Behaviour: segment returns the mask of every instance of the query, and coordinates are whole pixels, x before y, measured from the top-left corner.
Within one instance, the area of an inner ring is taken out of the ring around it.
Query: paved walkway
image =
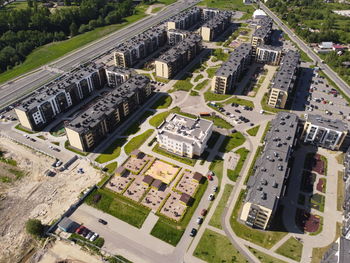
[[[148,216],[142,226],[140,230],[141,231],[147,234],[150,234],[151,231],[157,222],[159,218],[159,217],[152,212],[150,212]]]

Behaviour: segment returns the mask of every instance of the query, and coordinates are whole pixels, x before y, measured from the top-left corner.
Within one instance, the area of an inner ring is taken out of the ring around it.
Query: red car
[[[81,234],[85,228],[82,224],[79,228],[77,228],[75,232],[78,234]]]
[[[207,175],[208,180],[212,181],[213,179],[214,178],[210,175]]]
[[[201,215],[204,216],[207,214],[207,210],[205,209],[204,208],[201,212]]]

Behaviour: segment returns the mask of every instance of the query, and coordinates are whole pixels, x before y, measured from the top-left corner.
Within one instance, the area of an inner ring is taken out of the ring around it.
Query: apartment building
[[[251,45],[252,43],[252,51],[253,56],[255,56],[257,47],[264,44],[269,44],[271,36],[273,23],[272,19],[266,16],[266,17],[261,18],[258,22],[255,30],[252,36]]]
[[[131,67],[153,53],[166,44],[167,36],[166,29],[162,26],[158,26],[149,29],[142,33],[135,36],[129,40],[117,46],[114,53],[114,57],[115,65],[123,68]]]
[[[107,94],[95,101],[89,108],[82,112],[72,120],[66,123],[65,126],[67,137],[71,146],[81,151],[85,152],[90,151],[98,145],[107,135],[115,130],[121,122],[127,118],[139,105],[146,101],[151,94],[151,90],[150,81],[148,77],[141,75],[137,75],[132,77],[115,89],[112,90]]]
[[[282,48],[280,47],[268,45],[261,45],[256,48],[256,52],[255,61],[259,63],[261,63],[278,66],[281,60],[282,52]]]
[[[105,67],[105,70],[107,79],[107,83],[110,88],[115,88],[119,86],[131,77],[132,73],[133,73],[131,69],[123,68],[112,65],[110,66]]]
[[[218,14],[223,11],[222,10],[214,8],[210,8],[202,7],[201,10],[201,20],[203,21],[207,21],[218,15]]]
[[[225,31],[227,29],[228,29],[231,24],[231,19],[232,13],[228,11],[221,11],[211,18],[201,26],[200,31],[201,36],[204,41],[212,41]]]
[[[200,36],[196,34],[192,34],[186,38],[181,42],[166,52],[161,56],[155,60],[155,68],[157,76],[169,79],[173,77],[189,63],[201,52],[202,48],[202,40]]]
[[[189,31],[177,29],[171,29],[167,31],[167,35],[168,45],[173,46],[181,42],[192,33]]]
[[[286,53],[282,59],[280,66],[274,78],[271,83],[272,83],[268,101],[268,105],[275,108],[281,108],[281,109],[285,108],[288,97],[294,88],[296,83],[296,80],[300,63],[300,56],[299,52],[290,50]]]
[[[16,114],[22,126],[31,130],[41,130],[59,114],[71,108],[87,98],[90,97],[94,90],[102,89],[107,84],[107,79],[104,67],[102,64],[89,63],[81,66],[61,77],[38,89],[28,97],[20,102],[20,104],[15,109]],[[117,72],[114,74],[121,74]]]
[[[303,135],[302,133],[303,142],[313,144],[325,148],[332,150],[339,150],[343,143],[346,137],[348,132],[348,128],[347,124],[342,121],[338,119],[331,119],[325,118],[319,115],[308,114],[304,126]]]
[[[168,30],[173,29],[179,29],[186,30],[200,22],[201,18],[201,9],[197,7],[193,7],[193,8],[175,15],[168,19],[167,24],[167,28]]]
[[[271,127],[265,138],[264,148],[261,155],[257,160],[254,166],[254,175],[250,177],[247,185],[248,189],[245,199],[240,218],[247,225],[253,228],[267,229],[277,209],[279,201],[284,195],[286,188],[286,182],[290,173],[290,157],[296,144],[299,131],[298,122],[299,117],[295,114],[284,112],[280,112],[271,123]]]
[[[247,69],[251,62],[251,54],[252,48],[251,44],[247,43],[243,43],[234,50],[230,55],[228,61],[224,62],[221,66],[216,72],[212,80],[211,87],[211,91],[215,93],[222,94],[232,93],[234,87],[241,77],[243,72]]]
[[[213,126],[213,122],[211,121],[199,118],[195,119],[190,118],[177,114],[173,114],[157,128],[157,140],[160,147],[170,152],[178,155],[187,157],[192,158],[195,156],[199,156],[202,154],[206,147],[207,142],[212,134]]]

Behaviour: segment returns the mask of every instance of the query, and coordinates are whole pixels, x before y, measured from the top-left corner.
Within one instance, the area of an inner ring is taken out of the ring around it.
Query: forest
[[[121,0],[118,2],[106,0],[76,0],[73,2],[70,0],[64,0],[65,7],[51,10],[35,0],[28,0],[26,9],[6,9],[5,7],[0,7],[0,73],[5,71],[23,62],[28,54],[36,48],[51,42],[64,40],[74,36],[94,29],[103,26],[122,22],[124,17],[131,15],[134,11],[134,6],[131,0]],[[3,0],[0,0],[0,6],[2,6]]]

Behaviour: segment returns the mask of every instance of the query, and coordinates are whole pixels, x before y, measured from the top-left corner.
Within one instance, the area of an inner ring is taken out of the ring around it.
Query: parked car
[[[90,239],[94,234],[95,233],[91,231],[86,235],[86,239]]]
[[[210,194],[208,197],[209,202],[210,201],[214,200],[215,197],[214,194]]]
[[[207,212],[207,209],[202,209],[201,214],[202,216],[206,216]]]
[[[81,233],[82,236],[86,237],[91,231],[88,229],[86,228],[85,227]]]
[[[213,179],[212,175],[207,175],[208,180],[212,181]]]
[[[104,225],[107,225],[107,221],[106,221],[102,219],[98,219],[98,222]]]
[[[97,239],[99,235],[96,233],[94,233],[90,238],[89,240],[93,242],[93,241]]]
[[[203,217],[199,216],[196,221],[197,224],[202,224],[203,220]]]
[[[192,229],[190,233],[190,236],[193,237],[197,234],[197,229],[193,228]]]
[[[82,234],[83,230],[84,232],[85,227],[83,225],[79,226],[76,230],[75,233],[80,234]]]
[[[217,186],[213,186],[213,191],[216,192],[217,192],[218,188]]]

